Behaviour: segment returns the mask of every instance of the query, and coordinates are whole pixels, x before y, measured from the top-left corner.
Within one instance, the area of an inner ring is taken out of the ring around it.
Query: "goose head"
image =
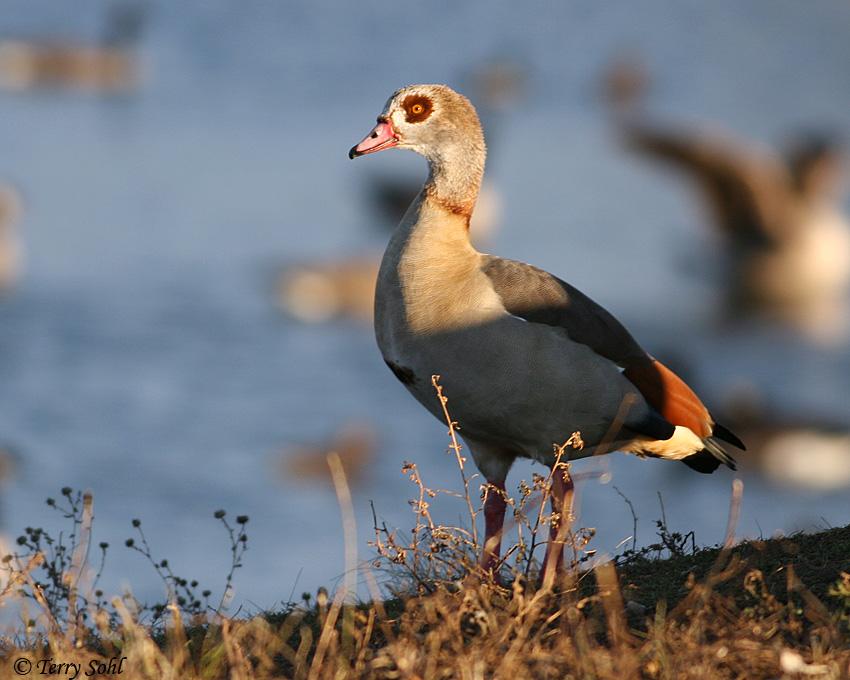
[[[444,204],[454,212],[471,212],[483,173],[486,149],[482,130],[477,113],[469,100],[444,85],[414,85],[397,90],[388,100],[372,131],[358,144],[350,150],[349,157],[353,158],[393,147],[412,150],[428,159],[430,173],[425,192]]]

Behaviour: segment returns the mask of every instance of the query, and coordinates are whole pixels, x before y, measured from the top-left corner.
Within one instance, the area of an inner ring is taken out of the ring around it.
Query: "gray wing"
[[[685,425],[705,440],[713,435],[744,449],[743,443],[725,428],[716,425],[705,407],[696,395],[678,376],[651,357],[610,313],[571,285],[546,272],[531,265],[487,255],[483,269],[510,314],[529,321],[564,328],[572,340],[582,344],[625,369],[623,373],[656,411],[635,422],[625,424],[631,429],[657,439],[666,439],[673,435],[674,425]],[[683,462],[702,472],[711,472],[722,462],[734,469],[734,461],[717,445],[708,455],[696,454]]]
[[[614,316],[573,286],[534,266],[488,255],[483,269],[510,314],[532,322],[564,328],[572,340],[588,346],[597,353],[624,368],[649,365],[653,360]]]

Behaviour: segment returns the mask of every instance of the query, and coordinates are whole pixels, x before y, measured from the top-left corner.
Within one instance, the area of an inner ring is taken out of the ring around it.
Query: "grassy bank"
[[[556,518],[532,514],[534,489],[545,491],[546,480],[539,477],[515,506],[526,533],[510,551],[502,588],[475,571],[476,539],[472,530],[431,525],[427,512],[429,490],[423,487],[412,541],[401,546],[395,532],[377,527],[374,562],[360,570],[377,595],[369,601],[349,605],[344,588],[329,596],[324,591],[272,612],[230,618],[209,602],[209,592],[195,596],[196,585],[170,573],[166,560],[154,561],[138,525],[139,539],[126,542],[153,562],[171,591],[171,601],[148,607],[127,598],[110,598],[91,586],[97,579],[83,559],[91,533],[91,498],[67,491],[64,516],[74,523],[70,541],[61,547],[41,529],[30,529],[18,544],[31,552],[6,561],[10,580],[0,597],[0,605],[27,604],[27,613],[17,628],[4,632],[0,649],[0,678],[57,674],[61,677],[194,678],[570,678],[845,678],[850,666],[850,527],[723,547],[695,549],[687,537],[672,534],[659,522],[659,543],[591,568],[586,560],[589,531],[569,535],[567,551],[579,559],[554,588],[538,587],[535,564],[525,559],[539,531]],[[219,512],[229,532],[236,565],[246,544],[244,516],[231,528]],[[406,469],[418,484],[415,466]],[[468,504],[474,519],[477,504]]]

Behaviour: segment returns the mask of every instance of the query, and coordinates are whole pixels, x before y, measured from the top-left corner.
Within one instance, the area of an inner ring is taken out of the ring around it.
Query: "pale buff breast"
[[[465,218],[429,205],[427,200],[417,223],[411,231],[398,265],[399,278],[407,324],[412,333],[420,335],[481,324],[498,318],[507,314],[500,298],[494,290],[489,279],[482,270],[482,256],[469,243]]]

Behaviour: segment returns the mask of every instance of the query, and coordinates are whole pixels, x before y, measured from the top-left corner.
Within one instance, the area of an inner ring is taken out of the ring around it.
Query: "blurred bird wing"
[[[789,199],[793,196],[791,176],[787,165],[780,155],[772,149],[743,142],[714,130],[684,130],[631,122],[626,128],[626,140],[633,148],[646,154],[676,164],[693,175],[707,195],[719,226],[729,235],[769,241],[780,234],[784,217],[789,211]]]

